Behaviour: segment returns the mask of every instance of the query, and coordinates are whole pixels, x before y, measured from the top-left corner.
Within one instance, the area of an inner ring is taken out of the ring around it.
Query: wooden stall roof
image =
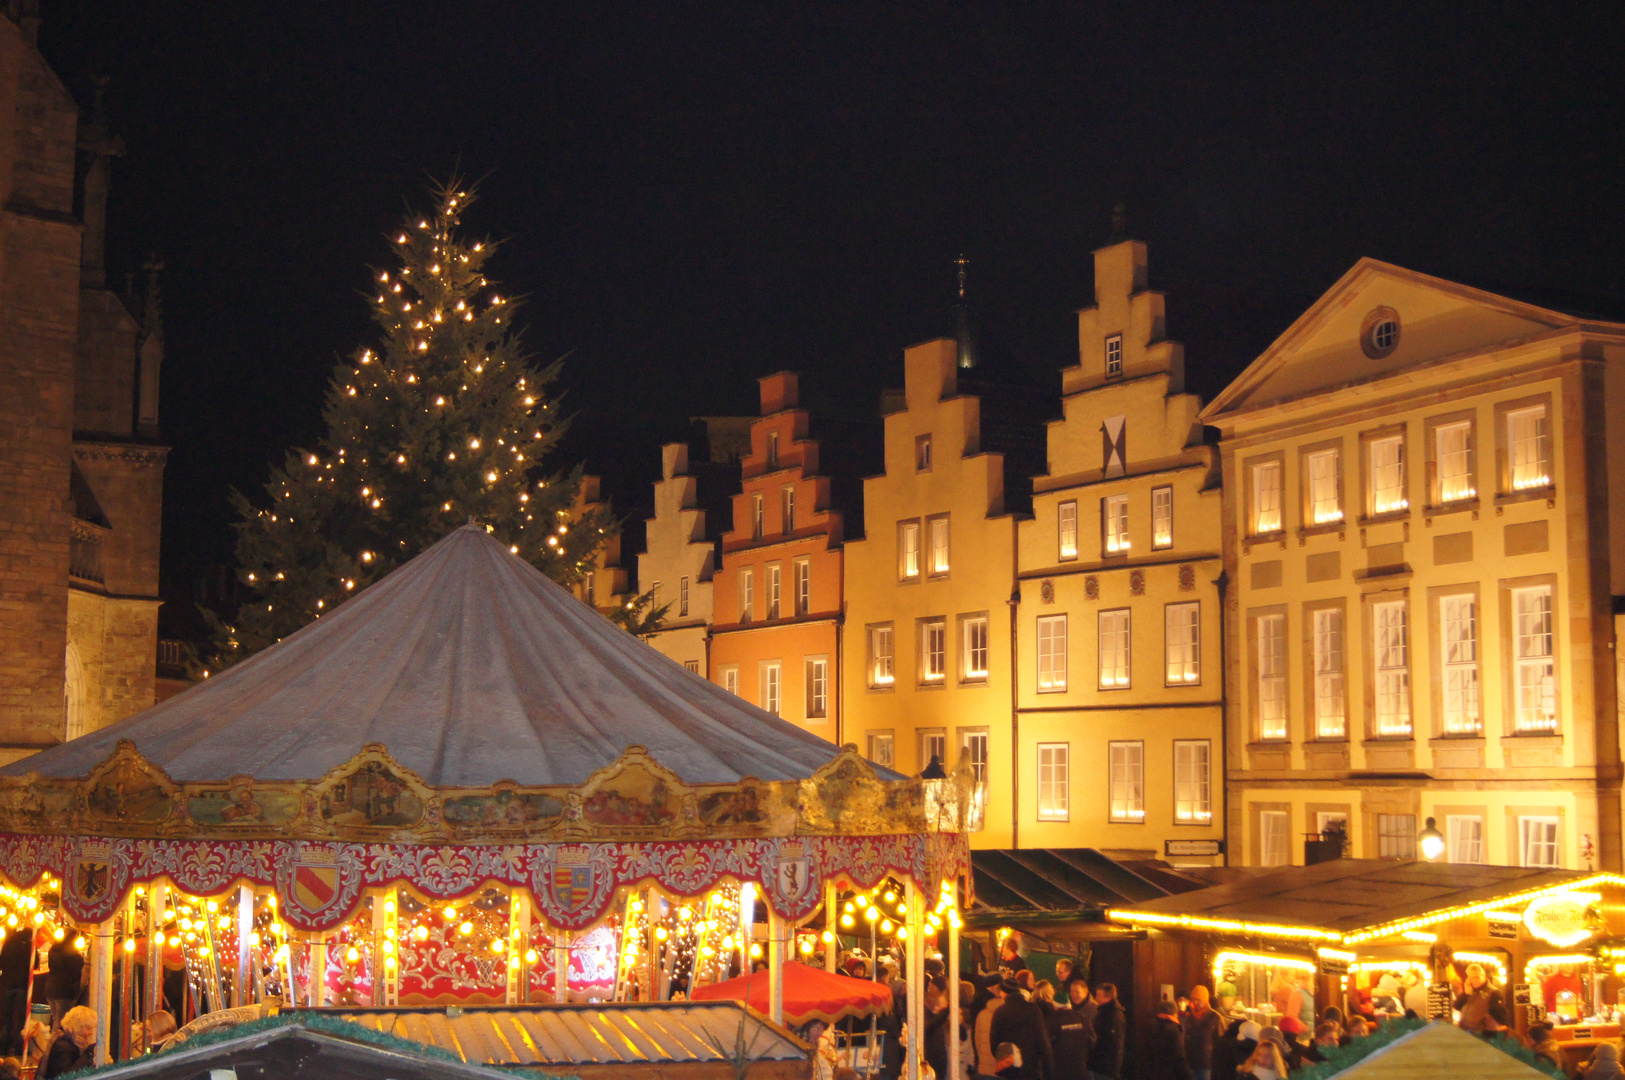
[[[1405,1035],[1334,1075],[1341,1080],[1431,1080],[1450,1076],[1473,1077],[1478,1080],[1530,1080],[1547,1075],[1514,1058],[1509,1054],[1449,1023],[1437,1022]]]
[[[1608,876],[1593,873],[1497,866],[1381,860],[1338,859],[1315,865],[1269,870],[1191,892],[1124,905],[1111,911],[1112,918],[1132,922],[1136,915],[1179,917],[1262,926],[1297,927],[1321,931],[1329,939],[1354,936],[1377,927],[1538,890],[1600,881]]]
[[[1163,897],[1170,893],[1199,886],[1199,881],[1172,881],[1179,873],[1168,868],[1124,864],[1092,848],[1066,849],[973,850],[971,856],[975,887],[975,912],[994,912],[1011,917],[1132,903]]]
[[[807,1061],[810,1047],[781,1026],[736,1001],[468,1007],[418,1007],[318,1010],[408,1040],[448,1050],[470,1063],[510,1068],[544,1068],[554,1072],[570,1072],[585,1065],[625,1066],[728,1063],[744,1025],[744,1042],[752,1061]]]

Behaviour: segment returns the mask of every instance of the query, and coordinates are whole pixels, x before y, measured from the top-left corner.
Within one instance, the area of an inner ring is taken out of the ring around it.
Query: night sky
[[[788,367],[830,408],[872,411],[880,388],[900,383],[902,347],[951,331],[953,257],[965,252],[984,349],[995,367],[1053,389],[1076,351],[1074,311],[1091,297],[1091,251],[1106,241],[1112,204],[1126,203],[1131,233],[1150,243],[1153,285],[1169,292],[1170,335],[1186,343],[1191,386],[1211,396],[1355,261],[1366,255],[1524,295],[1566,295],[1587,310],[1625,310],[1622,5],[1208,4],[1152,5],[885,3],[271,3],[44,0],[43,52],[82,102],[94,73],[109,75],[108,116],[130,149],[115,169],[109,258],[115,282],[153,250],[162,257],[167,340],[162,409],[169,456],[164,544],[169,587],[230,558],[228,487],[256,491],[286,446],[314,440],[327,373],[337,357],[375,340],[364,295],[370,265],[389,265],[384,237],[430,180],[458,168],[481,183],[470,230],[506,239],[492,270],[507,291],[528,294],[525,341],[539,362],[570,353],[564,380],[579,418],[569,446],[626,510],[646,506],[660,442],[687,436],[689,415],[755,412],[755,376]]]

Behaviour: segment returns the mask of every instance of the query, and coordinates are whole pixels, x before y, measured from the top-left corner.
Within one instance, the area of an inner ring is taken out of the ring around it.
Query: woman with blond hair
[[[61,1032],[52,1043],[39,1074],[46,1079],[90,1068],[95,1064],[95,1051],[98,1021],[96,1012],[87,1006],[76,1006],[67,1010],[61,1021]]]
[[[1238,1074],[1238,1080],[1284,1080],[1288,1075],[1288,1068],[1278,1046],[1271,1040],[1261,1039],[1250,1057]]]

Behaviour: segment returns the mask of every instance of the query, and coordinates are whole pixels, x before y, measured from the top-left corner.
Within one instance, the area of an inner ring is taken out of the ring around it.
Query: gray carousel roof
[[[687,783],[733,783],[748,775],[765,780],[805,779],[835,756],[837,747],[757,708],[670,660],[601,616],[476,526],[465,526],[327,615],[239,665],[134,717],[6,766],[0,775],[84,776],[125,738],[176,781],[210,781],[245,775],[264,780],[315,780],[375,742],[433,786],[485,786],[504,779],[523,785],[576,785],[638,743]]]

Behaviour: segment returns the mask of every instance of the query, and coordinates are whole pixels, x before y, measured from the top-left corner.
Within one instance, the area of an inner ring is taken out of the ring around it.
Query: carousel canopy
[[[1,768],[0,776],[82,777],[109,757],[124,739],[176,781],[218,781],[235,776],[287,781],[318,779],[374,742],[432,786],[481,786],[508,779],[522,785],[578,785],[637,743],[688,783],[733,783],[749,775],[765,780],[804,779],[833,759],[838,748],[765,712],[663,656],[600,615],[472,524],[465,526],[330,613],[246,662],[132,718]]]

